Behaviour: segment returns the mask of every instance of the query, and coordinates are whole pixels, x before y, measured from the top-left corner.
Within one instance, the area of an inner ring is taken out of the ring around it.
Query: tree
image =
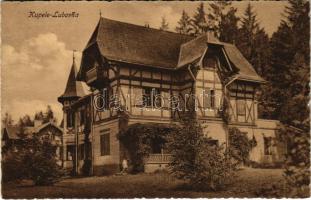
[[[272,111],[263,109],[263,114],[268,117],[278,119],[287,124],[291,124],[304,129],[309,129],[309,108],[307,104],[309,97],[309,52],[310,25],[309,24],[309,2],[301,0],[296,1],[290,0],[285,12],[286,18],[282,21],[280,26],[277,31],[273,35],[271,39],[271,67],[267,70],[265,78],[271,83],[270,90],[265,91],[264,104],[272,105],[275,109]]]
[[[197,9],[193,17],[192,22],[193,30],[192,34],[196,36],[200,35],[201,34],[206,32],[208,28],[208,25],[206,19],[206,14],[204,10],[204,5],[202,1],[197,8]]]
[[[6,112],[2,120],[3,127],[8,126],[9,124],[9,126],[13,124],[12,116],[7,112]]]
[[[35,135],[29,143],[28,150],[25,150],[24,158],[23,163],[29,177],[36,185],[51,185],[58,181],[63,174],[61,168],[57,163],[56,158],[56,146],[52,145],[49,139],[40,138]]]
[[[27,113],[26,115],[19,119],[18,125],[21,127],[32,126],[34,125],[33,119],[32,121],[30,117]]]
[[[169,29],[169,25],[167,21],[166,20],[165,16],[162,17],[161,25],[159,29],[162,30],[167,31]]]
[[[231,5],[231,2],[221,1],[215,1],[209,3],[209,12],[207,16],[208,20],[209,28],[211,28],[215,31],[215,35],[219,37],[221,32],[220,27],[221,22],[223,22],[225,18],[226,21],[228,19],[226,18],[225,17],[225,11],[227,7],[227,6]],[[233,7],[229,8],[232,9],[233,9]]]
[[[220,41],[231,43],[235,43],[238,39],[239,29],[238,27],[239,17],[236,16],[237,9],[232,7],[230,7],[229,11],[225,14],[221,14],[220,19],[218,30],[219,34],[219,37]]]
[[[183,180],[187,180],[192,189],[199,190],[217,190],[222,189],[233,179],[234,166],[231,162],[231,160],[224,152],[223,148],[213,143],[208,137],[204,136],[202,127],[198,122],[192,119],[188,119],[182,122],[182,126],[175,131],[170,133],[167,138],[168,144],[167,146],[172,156],[172,160],[169,166],[174,176]]]
[[[182,15],[179,21],[178,20],[178,24],[176,28],[175,27],[176,32],[180,33],[181,34],[187,34],[187,35],[191,33],[192,29],[191,23],[191,19],[187,13],[183,9]]]
[[[50,105],[48,105],[46,111],[45,120],[44,118],[44,123],[49,122],[51,121],[56,123],[56,118],[54,117],[54,113]]]

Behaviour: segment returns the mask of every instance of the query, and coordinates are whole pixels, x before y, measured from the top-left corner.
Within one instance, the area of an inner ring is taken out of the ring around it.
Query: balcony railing
[[[148,158],[147,157],[145,163],[147,164],[151,164],[155,163],[153,164],[164,163],[170,163],[172,159],[172,158],[171,154],[150,154]]]
[[[103,83],[103,82],[108,76],[107,70],[105,70],[98,66],[92,68],[86,72],[86,81],[88,85],[99,84]]]

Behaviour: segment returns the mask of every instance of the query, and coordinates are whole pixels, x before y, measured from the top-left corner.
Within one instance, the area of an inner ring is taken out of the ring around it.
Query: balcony
[[[108,74],[107,70],[102,69],[102,67],[98,66],[92,68],[86,72],[86,82],[89,86],[94,87],[99,89],[104,87],[104,84],[107,82],[108,78]]]
[[[170,154],[150,154],[148,158],[146,158],[145,163],[146,164],[166,164],[170,163],[172,159],[172,155]]]

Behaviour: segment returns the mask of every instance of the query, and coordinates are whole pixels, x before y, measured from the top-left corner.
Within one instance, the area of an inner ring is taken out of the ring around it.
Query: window
[[[79,160],[83,160],[85,155],[84,153],[85,151],[84,144],[80,144],[79,147],[79,152],[78,157],[79,155]]]
[[[110,133],[106,133],[100,136],[100,142],[101,156],[110,155]]]
[[[160,95],[160,90],[157,88],[153,88],[147,87],[143,89],[143,105],[145,106],[152,107],[161,107],[161,100],[162,102]]]
[[[272,137],[264,137],[264,154],[267,155],[272,155]]]
[[[215,91],[213,90],[209,90],[206,92],[204,92],[203,100],[203,104],[204,108],[214,108],[215,106]]]
[[[75,118],[74,115],[76,113],[72,112],[69,111],[67,114],[67,127],[74,127]]]
[[[242,116],[246,115],[246,111],[245,102],[246,104],[245,100],[237,100],[237,115],[242,115]]]
[[[66,160],[70,161],[74,159],[75,146],[73,145],[68,145],[67,147]]]
[[[84,124],[85,122],[85,110],[84,109],[80,111],[80,125]]]

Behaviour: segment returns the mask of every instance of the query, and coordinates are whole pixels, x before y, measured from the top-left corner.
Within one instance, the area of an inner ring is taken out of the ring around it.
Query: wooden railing
[[[94,81],[97,77],[97,67],[93,67],[95,68],[92,68],[86,72],[86,78],[87,82],[89,82]]]
[[[159,163],[167,163],[171,162],[171,158],[172,158],[171,154],[150,154],[148,158],[147,158],[145,162],[146,164]]]

